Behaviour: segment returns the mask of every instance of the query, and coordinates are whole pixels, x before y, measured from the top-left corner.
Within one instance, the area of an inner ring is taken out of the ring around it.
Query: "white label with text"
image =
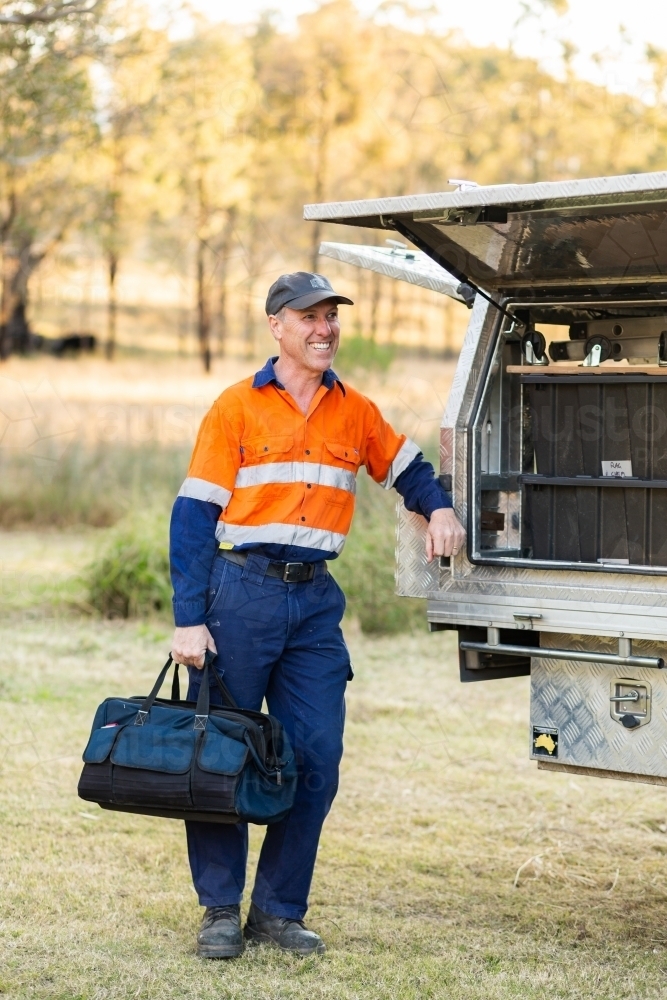
[[[602,473],[603,477],[627,478],[632,476],[632,463],[628,460],[621,460],[617,461],[602,461]]]

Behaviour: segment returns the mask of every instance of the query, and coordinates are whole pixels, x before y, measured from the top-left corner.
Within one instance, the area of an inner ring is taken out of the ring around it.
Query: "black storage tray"
[[[522,377],[527,405],[527,437],[532,446],[535,468],[519,477],[524,495],[523,546],[537,559],[594,563],[600,559],[626,560],[633,565],[667,566],[667,378],[644,376],[543,376],[531,375]],[[632,478],[620,479],[602,477],[602,461],[631,461]]]

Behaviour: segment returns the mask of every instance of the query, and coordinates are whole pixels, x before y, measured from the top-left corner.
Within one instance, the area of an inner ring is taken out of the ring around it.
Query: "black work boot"
[[[252,902],[244,930],[244,937],[252,943],[265,943],[280,949],[294,952],[302,956],[319,955],[323,954],[326,950],[324,943],[318,934],[307,929],[302,920],[274,916],[264,913]]]
[[[233,905],[210,907],[206,908],[197,940],[198,947],[197,952],[200,957],[213,959],[220,958],[231,958],[239,956],[244,951],[244,945],[240,921],[240,904]]]

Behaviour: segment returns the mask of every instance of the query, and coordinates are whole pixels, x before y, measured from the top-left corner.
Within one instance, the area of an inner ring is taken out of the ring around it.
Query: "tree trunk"
[[[7,334],[7,340],[11,351],[15,353],[26,354],[30,348],[31,333],[27,319],[27,303],[23,298],[18,298],[15,303],[13,309],[6,326]]]
[[[254,299],[254,290],[257,273],[260,268],[258,261],[259,222],[253,213],[249,218],[248,225],[247,252],[245,261],[248,274],[244,300],[243,331],[244,355],[245,359],[252,359],[255,355],[255,334]]]
[[[0,224],[1,267],[0,280],[1,285],[0,298],[0,359],[7,358],[12,351],[27,353],[30,349],[32,336],[28,320],[29,282],[32,275],[45,258],[64,237],[66,226],[56,233],[46,245],[42,244],[42,249],[35,251],[31,242],[13,246],[11,258],[14,263],[13,269],[7,268],[8,256],[6,248],[11,245],[11,232],[17,208],[16,198],[13,191],[10,196],[10,206],[8,214]]]
[[[10,315],[10,278],[7,272],[7,265],[6,244],[15,218],[17,205],[15,192],[11,190],[9,195],[7,213],[0,224],[0,360],[6,359],[12,351],[9,340],[8,326]]]
[[[229,334],[228,317],[228,290],[227,286],[228,272],[228,263],[232,236],[234,232],[236,209],[233,207],[228,210],[220,248],[217,273],[218,281],[218,347],[219,357],[224,358]]]
[[[317,141],[313,191],[314,203],[321,203],[325,200],[329,131],[328,126],[324,122]],[[319,260],[319,250],[322,234],[322,223],[317,221],[312,225],[311,236],[311,271],[317,272]]]
[[[248,281],[244,310],[243,341],[244,339],[244,355],[247,360],[253,358],[255,352],[254,333],[254,315],[253,311],[254,275],[250,275]]]
[[[377,338],[378,316],[381,288],[380,275],[376,272],[371,272],[371,300],[370,323],[370,338],[373,343]]]
[[[365,294],[366,272],[361,268],[357,268],[356,277],[356,290],[354,310],[355,310],[354,323],[354,335],[358,337],[363,336],[364,326],[364,321],[362,305],[365,298]]]
[[[117,316],[117,292],[116,283],[118,264],[118,256],[111,250],[108,254],[108,297],[107,320],[107,338],[105,348],[106,357],[109,361],[113,360],[116,346]]]
[[[388,343],[393,343],[398,323],[399,303],[399,290],[400,282],[393,280],[391,286],[390,315],[388,333]]]
[[[3,291],[2,295],[4,320],[2,334],[2,357],[6,358],[12,353],[26,353],[30,350],[31,333],[28,321],[28,309],[29,279],[44,258],[46,251],[34,253],[28,245],[22,248],[15,259],[15,267],[11,275],[3,273]]]
[[[208,299],[208,290],[206,286],[206,248],[205,231],[209,221],[208,207],[203,176],[200,174],[197,181],[198,211],[198,236],[196,262],[197,308],[197,330],[201,356],[205,372],[209,373],[211,369],[210,324],[210,311]]]
[[[227,310],[228,306],[227,285],[227,262],[226,258],[221,258],[219,276],[218,311],[218,355],[221,359],[225,357],[228,335],[228,319]]]
[[[7,328],[8,320],[8,279],[6,273],[6,260],[3,246],[0,256],[0,361],[4,360],[8,357],[10,352]]]
[[[198,335],[200,347],[200,352],[205,372],[211,372],[210,326],[210,316],[206,285],[205,262],[205,255],[206,245],[204,240],[199,238],[197,248],[197,309]]]

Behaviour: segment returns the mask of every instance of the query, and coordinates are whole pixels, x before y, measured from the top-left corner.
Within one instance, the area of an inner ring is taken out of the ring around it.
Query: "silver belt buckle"
[[[300,582],[301,574],[301,570],[304,564],[302,563],[288,563],[285,564],[285,568],[283,574],[283,582]]]

